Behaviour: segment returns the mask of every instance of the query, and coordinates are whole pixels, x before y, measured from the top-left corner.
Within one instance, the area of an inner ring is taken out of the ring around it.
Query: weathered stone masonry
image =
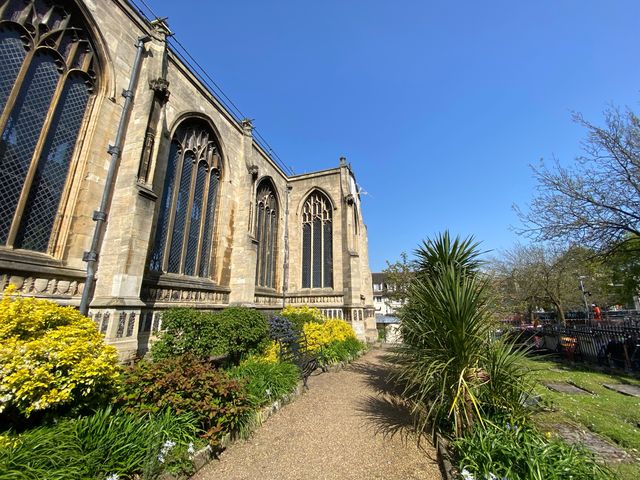
[[[343,158],[336,168],[288,177],[253,138],[251,122],[236,120],[166,45],[167,27],[163,22],[146,22],[126,0],[95,0],[44,2],[12,0],[0,7],[2,42],[14,42],[18,34],[36,28],[71,38],[70,46],[84,37],[92,46],[91,93],[63,180],[55,217],[46,249],[30,250],[20,236],[31,204],[25,199],[35,184],[29,175],[43,164],[48,143],[44,132],[25,164],[24,186],[18,204],[22,210],[6,220],[18,234],[0,241],[0,288],[12,282],[22,294],[52,299],[63,304],[79,305],[87,274],[83,255],[90,249],[94,211],[98,209],[109,167],[109,148],[113,144],[124,101],[122,90],[128,86],[139,38],[146,37],[131,113],[127,119],[120,159],[114,180],[97,262],[97,272],[89,312],[110,343],[118,347],[123,361],[147,349],[150,338],[161,328],[162,311],[175,305],[217,310],[234,304],[275,311],[285,304],[317,306],[329,315],[350,321],[361,338],[376,338],[366,234],[354,174]],[[7,102],[2,113],[3,142],[14,142],[7,119],[18,110]],[[18,102],[26,89],[18,76],[8,98]],[[77,61],[69,60],[59,75],[72,75]],[[310,198],[321,198],[325,209],[315,211]],[[37,51],[49,52],[45,33]],[[8,175],[7,162],[0,158],[0,175]],[[25,47],[25,55],[33,53],[37,39]],[[63,55],[71,55],[64,45],[57,44]],[[63,22],[72,17],[75,30]]]

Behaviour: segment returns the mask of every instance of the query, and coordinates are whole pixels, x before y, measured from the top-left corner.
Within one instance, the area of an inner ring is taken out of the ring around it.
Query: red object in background
[[[602,315],[600,307],[599,308],[596,304],[593,308],[594,318],[594,320],[602,320]]]

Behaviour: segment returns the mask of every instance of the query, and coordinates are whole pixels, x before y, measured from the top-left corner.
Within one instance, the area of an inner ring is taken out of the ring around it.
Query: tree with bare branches
[[[563,167],[556,159],[550,167],[543,162],[537,167],[532,167],[538,183],[538,192],[528,210],[516,209],[524,225],[519,231],[539,241],[564,241],[589,248],[600,254],[609,254],[622,246],[627,246],[631,239],[640,237],[640,120],[632,111],[610,108],[604,112],[604,126],[599,126],[586,120],[579,114],[574,114],[573,119],[587,130],[587,137],[582,143],[583,155],[579,156],[572,167]]]

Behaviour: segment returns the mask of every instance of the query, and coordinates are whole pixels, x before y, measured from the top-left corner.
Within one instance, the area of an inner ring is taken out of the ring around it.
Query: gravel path
[[[411,428],[411,420],[407,411],[392,393],[391,385],[386,382],[387,369],[384,363],[385,350],[375,348],[358,361],[343,370],[334,373],[314,374],[309,380],[309,390],[265,422],[249,440],[235,442],[216,460],[207,465],[193,478],[197,480],[254,480],[324,479],[357,480],[383,479],[388,480],[441,480],[435,450],[428,440],[423,438],[418,446]]]

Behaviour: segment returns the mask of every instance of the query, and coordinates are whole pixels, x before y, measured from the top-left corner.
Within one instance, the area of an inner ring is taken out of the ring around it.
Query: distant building
[[[391,297],[390,293],[396,291],[396,286],[388,281],[388,276],[384,273],[372,273],[372,280],[373,300],[375,315],[376,326],[379,333],[379,338],[383,338],[387,341],[398,341],[398,336],[397,327],[399,323],[399,319],[397,315],[399,308],[403,305],[403,301]]]
[[[373,302],[376,316],[395,316],[399,308],[402,306],[403,302],[390,297],[389,293],[396,290],[396,286],[387,282],[387,274],[383,273],[372,273]]]

